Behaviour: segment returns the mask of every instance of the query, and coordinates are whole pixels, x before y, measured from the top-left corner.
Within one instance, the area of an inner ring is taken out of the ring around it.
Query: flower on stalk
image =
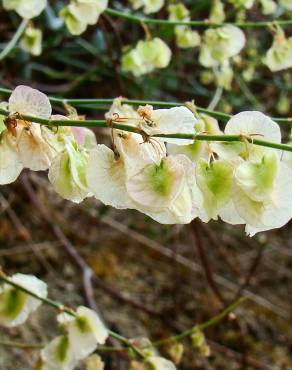
[[[26,28],[26,29],[21,40],[20,45],[22,49],[34,56],[38,56],[41,55],[42,49],[42,30],[37,28],[30,26]]]
[[[142,7],[145,14],[149,14],[157,12],[162,8],[164,4],[164,0],[130,0],[130,2],[134,10],[136,10]]]

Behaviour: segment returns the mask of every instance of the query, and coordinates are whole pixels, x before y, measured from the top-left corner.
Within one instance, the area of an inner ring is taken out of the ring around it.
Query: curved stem
[[[276,143],[252,138],[247,136],[239,135],[223,135],[192,134],[178,133],[176,134],[156,134],[151,137],[165,138],[186,139],[190,140],[224,142],[248,142],[256,145],[292,152],[292,145]],[[48,126],[61,126],[84,127],[112,128],[144,135],[143,131],[137,127],[129,125],[113,122],[110,124],[105,120],[66,120],[68,119],[60,120],[50,120],[38,117],[23,114],[19,117],[32,123],[33,122]],[[1,108],[0,109],[0,115],[9,116],[9,112]]]
[[[91,107],[103,105],[109,106],[113,103],[115,99],[73,99],[66,99],[54,97],[49,97],[50,103],[63,104],[67,104],[71,105],[75,107]],[[125,99],[122,103],[131,105],[136,106],[149,104],[157,107],[164,108],[169,108],[179,106],[185,106],[185,103],[179,102],[172,102],[158,101]],[[215,111],[201,107],[195,106],[197,112],[207,114],[215,118],[220,119],[225,121],[230,119],[232,116],[226,113]],[[292,125],[292,117],[284,118],[271,117],[272,120],[280,124],[285,124]],[[0,93],[7,95],[11,95],[12,90],[0,87]]]
[[[192,20],[194,21],[174,21],[163,19],[159,19],[151,18],[143,16],[139,16],[130,13],[117,10],[110,8],[108,8],[104,11],[109,15],[122,18],[131,21],[139,23],[164,25],[173,26],[181,25],[201,27],[217,27],[225,25],[234,25],[241,28],[262,28],[269,27],[274,21],[250,22],[238,22],[216,23],[212,23],[207,19],[198,21]],[[292,25],[292,18],[287,20],[277,20],[277,24],[284,26]]]
[[[0,268],[0,279],[7,284],[16,288],[31,296],[45,304],[54,308],[61,312],[64,312],[72,316],[76,317],[76,313],[73,309],[66,307],[60,303],[51,299],[40,296],[19,284],[14,282],[5,275],[4,273]],[[128,339],[115,332],[108,330],[109,335],[114,338],[118,340],[125,345],[133,350],[134,353],[140,358],[145,358],[144,353],[140,349],[133,345],[131,343]]]
[[[11,40],[8,43],[5,48],[1,51],[0,56],[0,61],[2,61],[11,51],[14,48],[21,37],[29,21],[25,19],[23,19],[15,33]]]
[[[213,111],[216,107],[221,99],[223,91],[223,88],[220,86],[218,86],[213,97],[208,106],[207,109]]]
[[[232,303],[220,312],[215,316],[203,323],[189,329],[188,329],[177,335],[174,335],[169,337],[153,343],[153,346],[159,346],[173,341],[177,341],[185,338],[188,337],[194,333],[196,329],[203,330],[204,330],[216,324],[226,317],[226,316],[232,312],[241,304],[248,300],[249,298],[248,296],[244,296]]]

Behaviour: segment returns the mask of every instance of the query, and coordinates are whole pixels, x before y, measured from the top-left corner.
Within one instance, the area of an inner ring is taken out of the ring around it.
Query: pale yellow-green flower
[[[220,0],[213,0],[212,3],[211,11],[209,16],[209,20],[212,24],[213,23],[219,24],[224,22],[225,18],[224,5],[222,1]]]
[[[227,25],[217,28],[208,29],[204,32],[199,58],[199,62],[205,67],[212,67],[217,66],[222,63],[228,61],[232,57],[238,54],[245,45],[245,36],[241,29],[235,26],[231,25]]]
[[[173,362],[170,361],[162,357],[156,356],[149,356],[145,361],[146,365],[147,365],[149,370],[176,370],[176,367]]]
[[[183,49],[192,48],[199,46],[200,44],[201,39],[199,34],[197,31],[193,30],[189,27],[183,26],[176,26],[175,29],[176,43],[178,47]]]
[[[80,202],[90,195],[87,184],[86,176],[86,172],[88,160],[88,152],[84,149],[78,148],[77,144],[68,140],[63,151],[58,154],[53,160],[49,170],[48,177],[55,191],[64,198],[72,201],[76,203]]]
[[[122,69],[127,72],[132,72],[136,76],[140,76],[148,73],[152,71],[156,68],[165,68],[169,65],[171,58],[172,53],[170,49],[164,41],[159,38],[155,38],[151,40],[139,41],[135,48],[125,53],[122,58]]]
[[[68,335],[62,335],[55,338],[42,349],[41,354],[41,361],[40,370],[73,370],[78,365],[78,361],[75,357],[73,352],[71,349],[70,341]]]
[[[263,14],[267,15],[269,14],[273,14],[275,11],[277,7],[277,3],[275,1],[271,0],[260,0],[261,5],[263,10]]]
[[[268,67],[272,72],[276,72],[285,69],[292,68],[292,37],[286,38],[283,29],[278,28],[273,41],[271,48],[267,52],[263,59],[263,63],[268,66]]]
[[[66,7],[61,10],[60,16],[64,18],[67,27],[69,31],[72,35],[80,35],[86,30],[89,25],[93,25],[97,23],[100,15],[104,12],[108,5],[108,0],[71,0],[70,4]]]
[[[13,10],[19,14],[22,18],[29,19],[36,17],[44,10],[47,5],[47,0],[2,0],[4,9],[9,10]]]
[[[26,29],[20,43],[21,48],[34,56],[38,56],[41,54],[42,50],[42,30],[37,28],[30,26],[26,28]]]

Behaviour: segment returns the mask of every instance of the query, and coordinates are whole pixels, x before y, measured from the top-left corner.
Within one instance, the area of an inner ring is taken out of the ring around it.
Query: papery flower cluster
[[[95,311],[84,306],[80,306],[75,310],[64,307],[60,305],[60,311],[65,311],[57,314],[57,320],[61,333],[44,346],[40,353],[35,369],[42,370],[73,370],[84,360],[97,350],[100,345],[104,345],[109,335],[109,331]],[[42,302],[49,304],[54,301],[47,300],[47,286],[44,282],[32,275],[18,273],[7,279],[0,289],[0,326],[10,328],[18,326],[24,323],[40,306]],[[148,339],[147,346],[137,345],[143,356],[143,360],[146,366],[154,370],[175,370],[176,368],[172,362],[160,356]],[[136,346],[134,339],[128,342]]]
[[[56,130],[46,126],[24,120],[21,115],[30,115],[48,119],[67,119],[63,116],[52,116],[50,102],[44,94],[25,86],[18,86],[11,95],[8,104],[9,116],[5,120],[2,116],[0,151],[0,184],[6,184],[15,180],[24,167],[35,171],[49,169],[48,176],[55,191],[64,198],[76,202],[80,202],[87,197],[94,196],[106,205],[121,209],[135,209],[163,224],[187,224],[197,217],[205,222],[220,218],[229,224],[246,224],[246,233],[253,235],[258,232],[280,227],[287,223],[292,215],[292,169],[289,154],[282,155],[281,150],[255,145],[251,142],[252,138],[258,138],[275,143],[281,143],[281,133],[278,124],[264,114],[254,111],[242,112],[232,117],[227,123],[223,134],[216,120],[206,115],[195,114],[185,106],[154,110],[151,105],[141,106],[136,110],[121,99],[116,99],[106,116],[107,122],[125,122],[140,133],[122,131],[116,128],[112,130],[113,150],[102,144],[97,144],[92,131],[82,128],[60,127]],[[210,142],[165,136],[180,133],[194,135],[200,133],[215,135],[237,135],[243,139],[238,142]]]

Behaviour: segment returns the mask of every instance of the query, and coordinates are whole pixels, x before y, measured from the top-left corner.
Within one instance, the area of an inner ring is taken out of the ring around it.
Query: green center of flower
[[[26,298],[26,294],[18,289],[12,288],[0,294],[1,299],[0,302],[1,302],[0,307],[0,316],[4,316],[9,318],[12,319],[16,318],[19,315],[23,308],[25,304]]]
[[[156,165],[152,166],[149,173],[149,177],[151,180],[151,184],[153,191],[157,193],[162,196],[167,197],[170,191],[171,187],[171,177],[169,173],[169,171],[166,165],[162,159],[160,165]]]
[[[60,339],[58,344],[56,348],[56,357],[58,361],[62,363],[66,361],[69,347],[69,340],[68,336],[62,336]]]

